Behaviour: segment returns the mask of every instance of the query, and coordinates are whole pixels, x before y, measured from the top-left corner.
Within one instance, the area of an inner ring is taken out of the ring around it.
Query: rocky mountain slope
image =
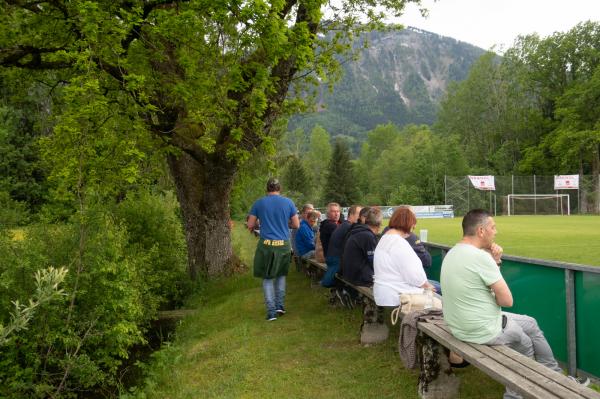
[[[414,28],[407,28],[401,31],[387,32],[372,32],[368,35],[369,47],[363,51],[359,60],[344,64],[344,77],[336,84],[333,94],[323,87],[319,101],[318,112],[296,116],[290,120],[289,130],[301,127],[308,132],[317,124],[322,125],[332,136],[343,135],[354,137],[352,141],[362,141],[366,132],[379,124],[391,122],[400,126],[412,123],[419,124],[432,124],[435,120],[437,107],[451,81],[459,81],[465,78],[473,62],[484,53],[482,49],[457,40]]]

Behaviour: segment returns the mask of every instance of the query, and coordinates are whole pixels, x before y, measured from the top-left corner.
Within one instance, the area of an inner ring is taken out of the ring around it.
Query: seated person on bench
[[[347,281],[354,285],[371,287],[373,284],[373,261],[375,249],[377,245],[377,237],[383,218],[381,210],[377,208],[370,208],[365,215],[365,224],[356,224],[349,230],[342,257],[342,277]]]
[[[304,259],[313,258],[315,254],[315,235],[313,227],[317,223],[318,213],[314,211],[311,211],[302,219],[298,230],[295,237],[295,244],[298,255]]]
[[[534,318],[502,311],[501,307],[511,307],[513,303],[512,294],[500,271],[499,265],[501,261],[502,248],[494,243],[496,232],[496,225],[491,215],[486,210],[477,209],[467,212],[462,221],[463,239],[451,249],[444,258],[441,271],[441,285],[444,293],[443,308],[444,319],[455,337],[466,342],[489,345],[505,345],[531,358],[551,369],[561,372],[548,343]],[[519,394],[507,388],[504,398],[521,398]],[[583,385],[589,385],[589,378],[580,380],[571,377]]]
[[[426,289],[438,290],[429,282],[425,273],[421,259],[406,239],[416,224],[416,215],[407,207],[399,207],[394,212],[389,222],[389,227],[377,244],[374,256],[374,279],[373,292],[375,301],[378,306],[398,306],[400,302],[399,293],[421,293]]]
[[[358,221],[360,210],[361,212],[362,207],[357,205],[352,205],[349,209],[347,218],[342,224],[335,229],[330,239],[328,247],[328,252],[325,259],[327,266],[327,270],[321,281],[321,285],[325,287],[333,287],[336,285],[335,274],[338,272],[340,264],[340,260],[343,250],[344,239],[351,226]]]

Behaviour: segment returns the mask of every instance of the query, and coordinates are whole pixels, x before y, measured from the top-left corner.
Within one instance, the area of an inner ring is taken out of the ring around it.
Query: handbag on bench
[[[424,310],[427,303],[431,300],[431,309],[442,309],[442,302],[439,296],[434,295],[430,297],[427,293],[400,293],[399,295],[400,305],[391,311],[391,321],[393,325],[395,325],[401,312],[405,314],[415,311]]]
[[[439,298],[434,295],[430,297],[425,293],[418,293],[408,294],[404,293],[400,295],[400,303],[399,307],[401,312],[406,313],[425,309],[425,306],[430,299],[432,301],[431,308],[442,309],[442,302]]]

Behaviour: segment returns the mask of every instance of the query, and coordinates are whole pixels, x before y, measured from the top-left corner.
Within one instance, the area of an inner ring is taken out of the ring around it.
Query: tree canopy
[[[166,0],[88,1],[10,1],[1,2],[3,26],[0,36],[0,65],[16,80],[32,77],[44,83],[47,95],[53,98],[51,113],[60,127],[48,139],[61,141],[57,149],[98,139],[102,141],[65,154],[72,159],[53,163],[64,172],[75,170],[75,158],[84,155],[106,157],[105,146],[116,146],[123,151],[150,144],[164,154],[175,183],[185,224],[190,276],[226,274],[234,264],[229,233],[229,204],[232,185],[238,169],[258,148],[272,149],[279,132],[277,121],[281,116],[304,107],[309,85],[319,80],[333,83],[339,74],[340,55],[352,53],[352,39],[360,32],[378,27],[384,16],[399,15],[407,3],[420,0],[342,1],[338,2],[291,0],[217,2],[201,0],[179,1]],[[129,162],[119,178],[136,179],[136,170]],[[134,150],[127,154],[132,162],[142,155]],[[63,188],[74,193],[77,178]],[[92,182],[100,176],[85,174]]]
[[[331,158],[326,174],[326,181],[324,185],[324,190],[323,197],[324,203],[336,202],[343,206],[351,206],[359,199],[359,193],[357,187],[353,165],[351,161],[351,155],[348,143],[339,137],[335,142]]]

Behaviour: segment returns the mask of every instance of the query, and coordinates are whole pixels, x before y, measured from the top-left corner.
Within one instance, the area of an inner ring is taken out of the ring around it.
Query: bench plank
[[[473,365],[503,384],[519,392],[527,397],[538,398],[558,398],[558,397],[528,380],[515,373],[511,370],[487,355],[482,353],[478,345],[469,344],[456,339],[449,333],[439,326],[429,323],[419,323],[419,329],[454,352],[459,354],[467,360]]]
[[[523,377],[480,350],[483,345],[468,344],[457,339],[438,325],[433,323],[419,323],[419,330],[423,331],[429,336],[456,353],[457,353],[481,370],[496,380],[527,397],[543,399],[553,399],[562,398],[547,390],[528,379]]]
[[[504,345],[489,346],[485,345],[480,345],[479,350],[483,353],[498,360],[501,364],[510,365],[510,368],[527,378],[533,379],[538,385],[547,384],[547,389],[563,398],[573,398],[575,394],[587,399],[600,399],[600,394],[573,381],[566,376],[548,368],[534,360],[527,357],[519,353]],[[446,324],[439,323],[438,326],[451,335],[451,331]]]
[[[316,260],[309,259],[307,260],[303,260],[314,266],[322,270],[322,271],[326,271],[327,269],[327,265],[316,261]]]
[[[374,300],[373,292],[371,287],[357,286],[353,284],[339,276],[336,275],[336,279],[340,281],[346,285],[353,288],[370,299]],[[304,260],[304,261],[317,268],[323,271],[327,271],[327,265],[323,263],[318,262],[313,259]]]
[[[482,345],[480,349],[482,353],[486,354],[525,378],[530,380],[560,397],[565,399],[572,398],[579,393],[567,388],[555,381],[559,380],[563,376],[555,372],[557,374],[551,376],[547,376],[538,372],[529,366],[534,362],[537,363],[534,359],[530,359],[524,356],[525,359],[518,361],[496,350],[497,346],[494,347]],[[542,365],[540,365],[550,371],[553,371]]]
[[[570,379],[566,376],[562,375],[557,376],[554,371],[537,362],[533,363],[525,360],[530,359],[506,346],[493,346],[494,350],[521,363],[525,364],[530,368],[535,370],[538,374],[543,375],[555,382],[583,397],[589,399],[600,399],[600,393],[581,385]]]

